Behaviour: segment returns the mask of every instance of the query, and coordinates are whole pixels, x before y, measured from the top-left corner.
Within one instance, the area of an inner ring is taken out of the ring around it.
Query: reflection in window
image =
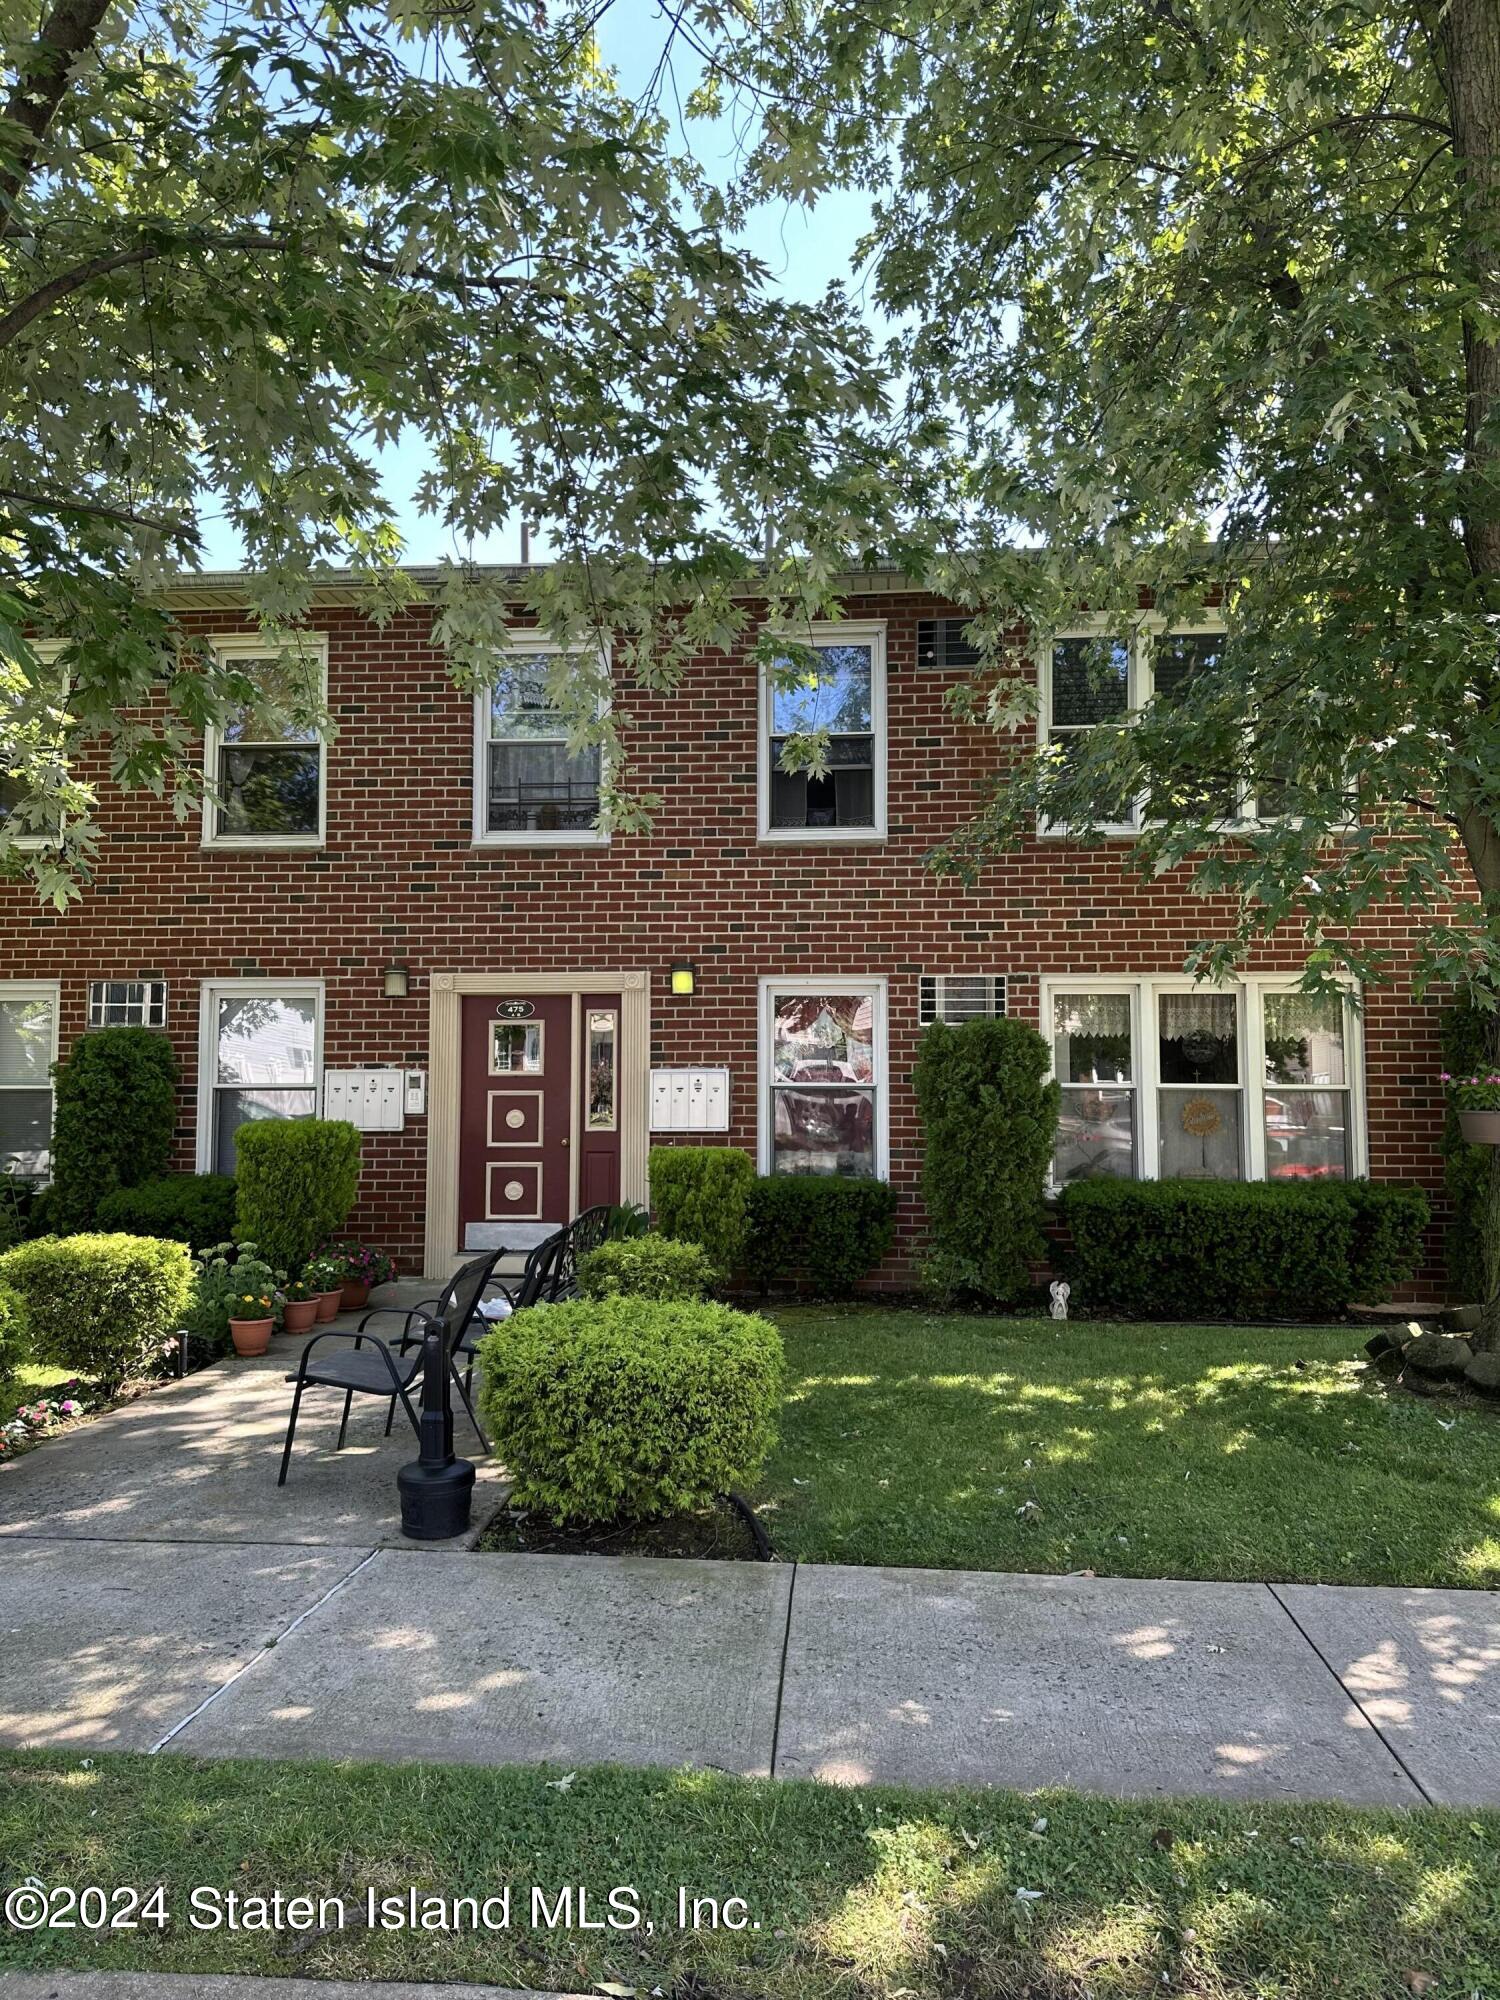
[[[1350,1172],[1350,1091],[1346,1059],[1345,1002],[1340,994],[1307,994],[1292,992],[1265,995],[1265,1073],[1264,1106],[1267,1178],[1279,1180],[1344,1179]]]
[[[53,1101],[50,1073],[55,1039],[54,1000],[50,994],[0,994],[0,1172],[40,1178],[49,1175]]]
[[[215,835],[238,839],[316,838],[320,830],[320,807],[325,749],[313,725],[293,720],[293,709],[307,706],[304,662],[273,657],[232,659],[227,664],[256,684],[255,697],[231,711],[220,733],[215,776],[219,797],[209,805]]]
[[[873,995],[867,994],[777,994],[772,999],[771,1095],[772,1167],[774,1172],[874,1175],[876,1171],[876,1091]]]
[[[808,669],[796,686],[771,688],[770,773],[770,828],[873,828],[875,824],[875,743],[873,697],[873,649],[869,644],[819,645],[817,667]],[[789,738],[826,730],[826,773],[820,777],[781,768]]]
[[[590,1012],[588,1016],[587,1071],[587,1125],[590,1130],[614,1130],[616,1122],[616,1015],[612,1012]]]
[[[1131,998],[1125,993],[1056,993],[1052,1008],[1053,1069],[1062,1087],[1057,1141],[1054,1158],[1054,1177],[1059,1184],[1099,1175],[1131,1178],[1136,1168],[1136,1116]]]
[[[538,1074],[542,1072],[542,1025],[537,1022],[512,1022],[498,1021],[491,1024],[491,1048],[490,1069],[492,1074]]]
[[[601,749],[596,745],[571,753],[567,727],[546,692],[550,660],[544,655],[524,654],[507,661],[492,690],[488,713],[485,828],[489,833],[544,832],[585,832],[593,829],[599,809]]]
[[[316,1048],[318,1001],[314,995],[272,995],[218,994],[215,1012],[216,1054],[212,1104],[213,1168],[229,1175],[236,1171],[234,1135],[240,1125],[258,1120],[313,1117],[317,1110]]]

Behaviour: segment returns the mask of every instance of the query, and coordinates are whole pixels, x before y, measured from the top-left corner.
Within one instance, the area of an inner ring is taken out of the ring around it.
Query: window
[[[964,618],[919,619],[917,630],[917,662],[919,669],[937,671],[971,671],[979,666],[981,658],[979,649],[966,635],[968,620]]]
[[[759,838],[772,841],[879,839],[885,835],[885,629],[883,623],[816,626],[807,638],[819,662],[793,687],[773,687],[769,673],[762,672],[759,774]],[[822,776],[781,768],[789,739],[815,731],[827,731],[826,770]]]
[[[764,1080],[761,1149],[764,1172],[882,1176],[886,1165],[884,1082],[884,982],[830,978],[825,981],[793,979],[763,981],[762,1064]]]
[[[542,641],[516,638],[491,690],[477,697],[475,840],[502,843],[594,844],[606,839],[597,826],[602,775],[602,751],[599,745],[570,750],[568,726],[548,695],[549,674],[554,674],[557,655]]]
[[[90,982],[88,1024],[91,1029],[116,1026],[144,1026],[158,1029],[165,1025],[166,984],[163,980],[92,981]]]
[[[1006,1013],[1006,981],[1004,976],[981,974],[957,974],[941,975],[921,974],[919,980],[919,1025],[926,1026],[938,1021],[957,1026],[970,1019],[1000,1017]]]
[[[0,983],[0,1171],[43,1179],[50,1174],[53,1097],[50,1069],[57,1056],[58,989],[55,984]]]
[[[490,1074],[510,1074],[541,1074],[543,1070],[543,1028],[540,1022],[495,1021],[491,1026]]]
[[[1052,1179],[1058,1184],[1097,1174],[1157,1178],[1236,1179],[1343,1179],[1364,1171],[1358,1018],[1348,994],[1305,996],[1278,979],[1251,977],[1232,988],[1195,987],[1182,979],[1056,980],[1044,984],[1043,1011],[1062,1099]]]
[[[279,655],[267,650],[265,640],[246,636],[213,641],[218,658],[253,682],[257,695],[228,714],[222,729],[211,728],[207,735],[206,772],[215,795],[204,802],[204,844],[247,847],[310,846],[323,842],[326,815],[326,746],[313,726],[291,720],[291,707],[306,704],[309,675],[317,678],[313,691],[319,704],[326,698],[326,640],[310,637],[303,653]]]
[[[613,1131],[616,1126],[617,1065],[616,1061],[617,1015],[613,1010],[589,1010],[587,1017],[587,1103],[586,1124],[589,1131]]]
[[[24,851],[35,852],[47,846],[61,834],[60,822],[40,831],[33,823],[26,823],[14,818],[23,796],[23,787],[19,779],[0,769],[0,822],[13,846]],[[32,641],[34,651],[45,668],[56,661],[63,650],[63,640]],[[60,671],[56,692],[60,702],[69,692]]]
[[[318,1115],[322,1061],[322,983],[254,980],[215,983],[203,989],[200,1043],[199,1170],[232,1174],[235,1170],[234,1134],[240,1125],[256,1120],[312,1117]]]

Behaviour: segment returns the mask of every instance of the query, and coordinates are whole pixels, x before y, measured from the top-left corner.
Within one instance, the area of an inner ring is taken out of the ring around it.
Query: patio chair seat
[[[305,1383],[343,1388],[389,1396],[392,1392],[391,1370],[384,1356],[375,1349],[354,1349],[320,1355],[301,1378]],[[415,1366],[401,1369],[402,1386],[412,1387],[420,1365],[420,1357]],[[297,1374],[293,1371],[285,1377],[290,1383],[298,1380]]]

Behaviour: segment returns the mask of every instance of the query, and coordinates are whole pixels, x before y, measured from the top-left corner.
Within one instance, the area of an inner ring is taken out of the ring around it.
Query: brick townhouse
[[[591,824],[598,764],[568,755],[537,696],[536,639],[523,636],[493,700],[457,691],[419,608],[378,629],[347,582],[329,580],[308,623],[339,732],[330,743],[275,740],[252,712],[204,745],[223,800],[182,825],[149,794],[103,791],[97,882],[66,916],[40,907],[29,883],[0,882],[0,1163],[44,1169],[52,1108],[45,1065],[92,1024],[144,1021],[170,1035],[181,1065],[180,1167],[232,1169],[234,1127],[247,1117],[350,1115],[368,1132],[356,1229],[408,1267],[445,1275],[464,1246],[525,1242],[594,1201],[644,1198],[649,1144],[709,1140],[744,1147],[767,1170],[877,1173],[900,1188],[900,1245],[882,1278],[900,1283],[920,1235],[920,1133],[909,1072],[926,1022],[1002,1010],[1043,1030],[1064,1089],[1057,1178],[1092,1172],[1303,1179],[1370,1173],[1440,1187],[1437,1016],[1399,976],[1354,1005],[1317,1005],[1289,993],[1296,941],[1262,953],[1233,989],[1197,990],[1180,973],[1186,948],[1212,919],[1181,873],[1145,885],[1123,865],[1131,829],[1093,846],[1044,830],[969,888],[932,877],[923,857],[963,814],[1003,745],[949,715],[943,693],[963,674],[962,618],[890,573],[848,579],[845,621],[815,634],[828,666],[816,691],[773,699],[744,655],[705,652],[670,699],[629,690],[631,780],[663,799],[650,836],[601,838]],[[1122,713],[1216,640],[1208,629],[1116,649],[1113,680],[1080,673],[1081,630],[1037,644],[1042,729],[1059,738]],[[188,578],[168,599],[187,628],[252,660],[263,655],[233,574]],[[802,720],[836,730],[827,778],[780,773],[776,737]],[[1376,927],[1400,959],[1404,920],[1393,910]]]

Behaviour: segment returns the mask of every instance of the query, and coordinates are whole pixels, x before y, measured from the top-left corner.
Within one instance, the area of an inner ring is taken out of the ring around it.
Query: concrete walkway
[[[400,1542],[392,1483],[412,1444],[383,1438],[383,1408],[360,1413],[345,1453],[333,1454],[339,1399],[315,1406],[285,1490],[273,1483],[288,1394],[282,1355],[273,1363],[229,1363],[44,1446],[0,1472],[0,1744],[220,1755],[692,1766],[847,1783],[1066,1785],[1107,1793],[1329,1798],[1363,1803],[1500,1805],[1500,1599],[1489,1593],[1206,1583],[438,1551]],[[504,1487],[489,1467],[481,1490],[492,1505]]]

